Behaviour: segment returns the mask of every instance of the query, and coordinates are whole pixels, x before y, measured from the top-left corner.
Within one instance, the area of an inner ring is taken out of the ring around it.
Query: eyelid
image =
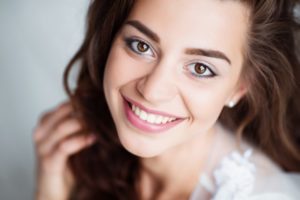
[[[198,59],[194,59],[188,62],[186,65],[194,64],[195,63],[199,63],[203,64],[209,68],[212,72],[216,72],[218,70],[214,69],[217,68],[212,64],[209,62],[203,60],[205,59],[200,58]]]
[[[184,68],[189,71],[187,72],[194,77],[198,78],[196,79],[205,78],[214,78],[214,77],[219,75],[211,68],[215,68],[213,66],[208,63],[204,61],[194,60],[192,61],[191,61],[188,63],[183,66],[185,66]],[[190,71],[189,66],[193,64],[197,64],[198,63],[203,64],[207,69],[208,70],[210,71],[211,75],[208,75],[198,76],[194,74]]]
[[[144,54],[135,51],[130,47],[130,43],[135,42],[142,42],[149,46],[150,51],[153,53],[153,56],[148,56],[151,57],[156,57],[156,52],[154,48],[153,48],[151,44],[143,39],[140,38],[136,36],[132,36],[134,37],[124,37],[124,39],[122,39],[126,42],[126,46],[132,50],[136,53],[142,55]],[[145,56],[147,56],[146,54]]]

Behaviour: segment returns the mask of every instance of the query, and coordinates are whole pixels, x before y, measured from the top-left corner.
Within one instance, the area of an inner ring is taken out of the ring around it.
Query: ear
[[[232,93],[227,100],[226,105],[227,107],[232,108],[238,103],[243,96],[247,93],[248,89],[248,88],[245,82],[243,81],[239,81],[235,88],[234,89]]]

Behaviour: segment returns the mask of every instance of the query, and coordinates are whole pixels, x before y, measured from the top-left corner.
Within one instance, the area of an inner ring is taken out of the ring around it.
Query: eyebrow
[[[222,59],[224,60],[231,65],[231,61],[230,60],[224,53],[220,51],[207,49],[195,48],[189,48],[187,49],[186,49],[185,53],[191,55],[197,55],[215,58]],[[137,30],[141,32],[154,41],[158,43],[160,42],[160,38],[159,37],[156,33],[151,30],[146,26],[139,21],[135,20],[130,20],[126,22],[125,21],[125,25],[130,25],[137,29]]]
[[[231,65],[231,62],[229,58],[223,53],[219,51],[206,49],[192,48],[185,50],[186,55],[187,54],[192,55],[199,55],[209,57],[217,58],[222,59],[226,61]]]
[[[130,25],[137,29],[141,32],[145,34],[147,36],[154,41],[158,43],[160,42],[159,36],[143,24],[140,22],[136,20],[131,20],[129,21],[128,21],[124,24]]]

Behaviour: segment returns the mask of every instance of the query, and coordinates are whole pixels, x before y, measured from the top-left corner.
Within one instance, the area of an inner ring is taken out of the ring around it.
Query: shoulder
[[[262,152],[254,148],[253,155],[248,160],[255,165],[256,170],[254,174],[255,179],[254,183],[253,192],[251,193],[259,195],[253,197],[253,200],[267,199],[274,200],[280,199],[285,200],[290,200],[299,199],[300,195],[300,173],[292,173],[283,171],[281,168],[266,155]]]
[[[292,200],[299,199],[300,195],[300,174],[296,173],[288,173],[284,171],[264,153],[247,143],[246,142],[242,142],[241,146],[237,148],[235,138],[231,136],[234,134],[223,134],[222,142],[222,147],[226,145],[228,150],[223,156],[219,155],[215,166],[212,171],[211,176],[214,187],[210,187],[210,191],[212,194],[214,200],[223,200],[227,199],[233,200],[237,199],[254,200]]]
[[[289,196],[288,194],[285,194],[273,192],[274,193],[268,193],[257,195],[255,195],[246,199],[247,200],[296,200],[296,197]]]
[[[215,200],[294,200],[299,199],[300,193],[300,174],[287,173],[282,170],[266,156],[263,153],[251,150],[247,150],[242,154],[237,151],[235,151],[222,159],[219,166],[214,170],[213,175],[215,187],[213,194]]]
[[[260,195],[252,199],[268,199],[272,200],[283,199],[299,199],[300,195],[300,173],[296,173],[286,172],[283,170],[274,162],[266,155],[262,152],[254,148],[253,155],[248,160],[255,165],[256,170],[254,176],[255,178],[253,190],[253,194],[258,194]],[[269,198],[262,198],[267,196]]]

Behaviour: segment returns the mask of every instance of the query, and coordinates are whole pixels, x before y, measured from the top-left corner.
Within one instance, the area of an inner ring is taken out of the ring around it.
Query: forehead
[[[171,46],[172,44],[181,47],[198,47],[210,49],[216,49],[227,53],[229,57],[235,57],[232,62],[241,62],[243,49],[246,39],[248,20],[248,10],[246,6],[238,1],[232,0],[149,0],[137,0],[130,14],[129,19],[139,20],[153,31],[159,35],[162,43]]]

